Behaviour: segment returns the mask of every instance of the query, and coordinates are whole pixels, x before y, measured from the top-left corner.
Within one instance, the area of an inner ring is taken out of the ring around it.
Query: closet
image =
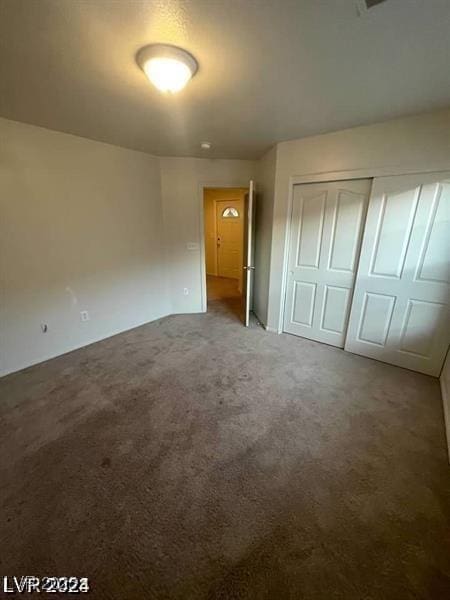
[[[293,185],[283,331],[338,346],[349,351],[435,376],[439,375],[449,345],[449,329],[450,173],[434,173],[405,175]]]

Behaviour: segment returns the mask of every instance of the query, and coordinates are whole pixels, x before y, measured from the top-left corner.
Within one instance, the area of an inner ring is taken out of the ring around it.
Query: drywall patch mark
[[[76,295],[70,286],[66,286],[66,292],[70,295],[71,299],[72,306],[77,306],[78,304],[78,299]]]

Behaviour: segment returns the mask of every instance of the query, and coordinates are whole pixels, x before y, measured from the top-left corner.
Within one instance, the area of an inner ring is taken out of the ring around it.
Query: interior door
[[[219,276],[237,279],[240,279],[242,268],[242,247],[244,218],[243,213],[243,203],[242,199],[222,200],[216,202],[217,244],[217,272]]]
[[[439,375],[449,342],[448,324],[449,282],[449,247],[450,173],[382,177],[374,180],[362,247],[345,349],[360,354],[431,375]]]
[[[242,317],[244,326],[249,327],[250,313],[252,306],[252,298],[254,274],[254,225],[255,203],[255,189],[254,182],[250,181],[249,186],[249,190],[245,197],[244,216],[244,262],[243,267],[244,273],[242,291],[242,302],[243,312]]]
[[[369,179],[294,185],[290,235],[288,273],[284,318],[284,331],[343,348],[344,343],[361,240],[371,183]]]

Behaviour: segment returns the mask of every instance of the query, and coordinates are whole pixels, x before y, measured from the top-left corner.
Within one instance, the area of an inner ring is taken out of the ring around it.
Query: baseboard
[[[174,313],[165,313],[149,321],[145,321],[132,326],[128,328],[115,331],[108,335],[93,339],[81,344],[71,346],[62,352],[46,355],[36,360],[18,367],[11,370],[0,371],[0,378],[8,376],[25,370],[32,367],[68,354],[116,336],[133,330],[166,317],[170,316]]]
[[[278,335],[280,332],[279,333],[278,329],[267,326],[265,326],[266,331],[271,332],[269,333],[274,333]]]
[[[267,325],[263,320],[259,318],[258,314],[253,310],[252,311],[253,313],[256,318],[261,326],[263,327],[263,329],[271,333],[274,333],[278,334],[279,333],[277,329],[272,328],[268,326]]]
[[[446,435],[449,462],[450,464],[450,396],[445,377],[441,374],[440,382],[443,405],[444,416]]]
[[[260,318],[254,309],[251,309],[251,311],[258,322],[259,326],[260,324],[262,328],[266,330],[266,324]]]

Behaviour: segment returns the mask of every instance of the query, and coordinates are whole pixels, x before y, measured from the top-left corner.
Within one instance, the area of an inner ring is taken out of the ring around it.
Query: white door
[[[362,233],[371,183],[369,179],[295,185],[293,192],[293,203],[291,220],[287,286],[284,317],[284,331],[340,347],[344,344]]]
[[[243,211],[243,203],[242,199],[218,200],[216,204],[217,242],[217,274],[222,277],[232,278],[240,280],[242,271],[243,222],[244,224]]]
[[[249,326],[250,313],[252,306],[253,280],[254,278],[254,231],[255,199],[255,189],[254,182],[250,180],[249,190],[245,197],[244,218],[244,262],[243,269],[244,271],[242,295],[242,305],[243,309],[242,319],[245,326]]]
[[[449,239],[450,173],[382,177],[374,180],[368,212],[345,348],[346,350],[435,376],[439,374],[448,347],[449,257]]]

